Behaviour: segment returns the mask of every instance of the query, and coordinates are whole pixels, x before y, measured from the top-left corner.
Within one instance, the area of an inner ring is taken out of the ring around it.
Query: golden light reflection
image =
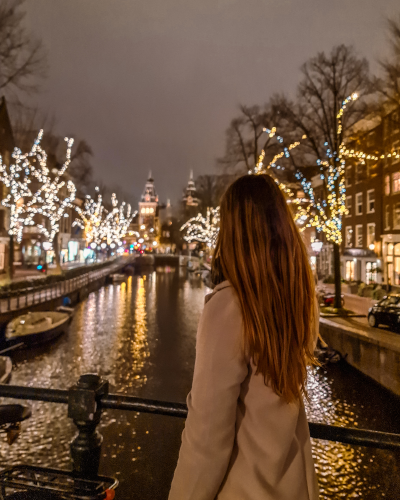
[[[145,277],[139,278],[135,304],[135,314],[134,335],[130,345],[130,350],[132,354],[132,369],[135,374],[134,379],[137,381],[141,381],[142,384],[146,383],[147,379],[146,375],[142,373],[145,364],[145,360],[149,357],[148,338],[147,316],[146,309],[146,292],[144,284]]]

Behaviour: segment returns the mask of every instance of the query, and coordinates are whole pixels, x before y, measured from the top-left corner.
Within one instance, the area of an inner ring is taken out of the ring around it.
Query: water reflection
[[[96,372],[106,377],[112,385],[112,390],[148,398],[183,401],[190,388],[195,352],[195,334],[205,295],[209,291],[198,278],[178,268],[159,268],[156,273],[151,269],[122,283],[104,287],[77,306],[70,332],[53,344],[18,355],[12,383],[24,385],[67,388],[83,373]],[[100,430],[104,436],[102,455],[102,472],[117,475],[121,481],[120,498],[132,498],[136,495],[142,499],[166,498],[178,453],[183,422],[173,418],[108,411],[103,414]],[[355,372],[331,366],[328,371],[320,369],[310,374],[307,412],[310,420],[325,423],[400,432],[396,402]],[[394,492],[396,463],[392,453],[315,440],[313,450],[321,488],[321,499],[352,498],[400,498]],[[11,449],[2,441],[0,445],[0,459],[2,463],[28,462],[61,467],[69,466],[69,442],[75,432],[73,424],[68,420],[65,406],[33,402],[33,417],[25,423],[23,432],[18,442]]]

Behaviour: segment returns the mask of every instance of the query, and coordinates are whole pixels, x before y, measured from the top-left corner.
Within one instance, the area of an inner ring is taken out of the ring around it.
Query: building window
[[[346,266],[345,279],[348,281],[354,281],[354,261],[352,260],[347,260],[346,262]]]
[[[369,223],[367,226],[367,245],[368,247],[373,244],[374,244],[375,240],[375,223]]]
[[[362,196],[363,198],[363,193],[357,193],[356,196],[356,215],[362,215],[363,211],[363,203]]]
[[[365,169],[365,164],[363,164],[360,162],[359,161],[356,165],[355,169],[356,179],[356,183],[362,182]]]
[[[391,206],[387,205],[385,207],[385,230],[391,229],[390,228],[390,207]]]
[[[392,174],[392,192],[395,193],[400,191],[400,172],[397,172]]]
[[[353,245],[352,241],[353,237],[353,230],[351,226],[347,226],[345,230],[345,245],[347,248],[351,248]]]
[[[345,183],[346,187],[350,187],[351,186],[352,174],[352,167],[351,165],[347,167],[345,171]]]
[[[390,195],[390,177],[391,176],[387,175],[385,177],[385,195],[388,196]]]
[[[375,262],[366,262],[366,284],[368,285],[372,283],[376,283],[377,279],[377,263]]]
[[[374,213],[375,211],[375,190],[373,189],[367,191],[367,213]]]
[[[370,133],[369,133],[367,137],[367,146],[370,147],[374,146],[375,142],[375,133],[374,131]]]
[[[362,247],[363,245],[363,225],[356,225],[356,232],[355,236],[356,240],[356,247]]]
[[[400,141],[398,140],[394,142],[392,146],[393,147],[392,156],[391,155],[392,160],[392,164],[398,163],[400,160]]]
[[[400,203],[396,203],[393,208],[393,228],[396,229],[400,229]]]
[[[351,195],[346,197],[346,206],[348,213],[346,216],[349,217],[352,215],[352,197]]]

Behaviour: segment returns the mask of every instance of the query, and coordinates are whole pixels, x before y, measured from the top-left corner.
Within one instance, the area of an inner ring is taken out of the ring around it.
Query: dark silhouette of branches
[[[391,51],[391,57],[380,61],[380,65],[383,71],[383,78],[377,80],[376,85],[378,92],[383,96],[385,100],[398,106],[400,103],[400,15],[397,20],[391,19],[386,20],[389,34],[389,40]]]
[[[254,169],[257,163],[262,150],[264,150],[267,158],[275,153],[277,149],[276,140],[270,137],[263,132],[264,127],[270,127],[277,126],[277,121],[280,115],[276,115],[274,109],[267,105],[262,108],[258,105],[252,106],[239,105],[240,115],[233,119],[226,132],[226,151],[224,156],[218,159],[218,164],[227,172],[244,174]]]
[[[17,100],[20,93],[31,93],[38,90],[38,81],[45,76],[47,67],[44,51],[40,41],[34,39],[24,26],[24,20],[25,14],[22,9],[24,0],[3,0],[0,4],[0,90]]]
[[[329,160],[339,146],[342,138],[346,135],[353,125],[368,114],[370,104],[367,97],[371,95],[373,89],[369,76],[369,68],[367,60],[363,58],[358,58],[353,48],[342,45],[333,48],[330,54],[320,53],[306,62],[301,69],[303,77],[298,86],[297,98],[294,102],[281,95],[274,96],[272,105],[276,113],[280,114],[282,119],[280,133],[284,137],[286,142],[291,142],[302,138],[301,145],[292,152],[292,162],[295,168],[303,168],[308,165],[316,165],[316,159]],[[353,93],[357,93],[361,98],[348,104],[342,120],[342,131],[338,138],[337,127],[337,116],[344,100]]]

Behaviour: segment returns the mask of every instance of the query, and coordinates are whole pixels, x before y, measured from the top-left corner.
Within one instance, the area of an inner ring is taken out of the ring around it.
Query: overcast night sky
[[[88,141],[94,151],[95,176],[110,185],[118,184],[125,190],[139,197],[151,168],[161,201],[178,198],[186,184],[190,168],[197,174],[216,172],[215,159],[224,152],[225,130],[236,113],[238,103],[261,104],[275,91],[293,92],[300,75],[299,68],[304,61],[321,50],[328,51],[337,43],[353,44],[360,54],[369,58],[373,71],[377,68],[376,59],[388,51],[384,18],[400,15],[400,2],[395,0],[200,0],[196,2],[189,0],[27,0],[26,4],[28,28],[42,40],[48,56],[49,74],[40,94],[33,99],[42,111],[55,117],[57,131],[62,134],[73,134]]]

